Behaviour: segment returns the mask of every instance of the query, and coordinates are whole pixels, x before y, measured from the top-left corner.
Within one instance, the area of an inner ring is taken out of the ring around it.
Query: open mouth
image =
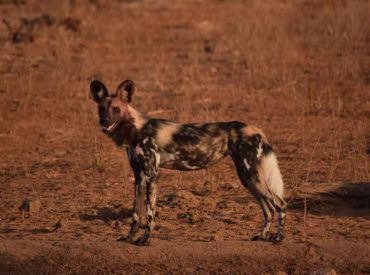
[[[115,122],[117,123],[114,123],[107,127],[103,126],[101,127],[103,131],[103,132],[107,133],[111,133],[116,129],[119,124],[119,122]]]

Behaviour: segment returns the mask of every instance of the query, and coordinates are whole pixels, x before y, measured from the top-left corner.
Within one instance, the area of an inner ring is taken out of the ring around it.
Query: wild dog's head
[[[130,116],[128,104],[130,103],[136,88],[134,82],[130,80],[126,80],[121,83],[114,94],[110,94],[108,90],[105,85],[101,82],[97,80],[93,80],[90,85],[90,90],[93,100],[98,104],[98,108],[99,122],[104,132],[108,134],[113,133],[117,128],[120,124],[130,122],[132,123],[132,117]]]

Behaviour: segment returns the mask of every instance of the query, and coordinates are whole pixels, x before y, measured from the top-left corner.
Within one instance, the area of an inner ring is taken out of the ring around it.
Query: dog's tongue
[[[113,124],[108,127],[102,127],[103,132],[108,133],[112,132],[116,127],[117,123],[115,123]]]

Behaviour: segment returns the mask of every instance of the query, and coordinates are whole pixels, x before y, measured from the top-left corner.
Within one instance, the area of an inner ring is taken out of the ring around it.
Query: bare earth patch
[[[198,273],[303,274],[370,274],[370,179],[369,175],[370,29],[370,1],[222,1],[218,0],[160,1],[145,0],[77,1],[0,1],[0,141],[0,274],[19,274]],[[225,121],[240,120],[263,129],[276,152],[286,186],[287,199],[290,204],[286,222],[286,238],[280,245],[249,241],[262,224],[262,213],[250,193],[241,186],[229,158],[204,171],[182,173],[163,169],[159,182],[157,227],[149,247],[137,247],[115,240],[128,233],[132,212],[133,177],[123,148],[117,148],[99,130],[95,103],[89,97],[89,82],[97,77],[113,89],[125,79],[133,79],[139,88],[132,103],[136,108],[153,116],[185,122]]]

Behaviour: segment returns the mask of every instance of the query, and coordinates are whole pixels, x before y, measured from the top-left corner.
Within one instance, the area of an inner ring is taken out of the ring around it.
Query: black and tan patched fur
[[[284,199],[284,186],[276,157],[270,144],[261,130],[256,127],[238,121],[195,124],[182,124],[164,119],[157,119],[146,116],[133,108],[130,104],[136,89],[134,82],[130,80],[123,81],[114,93],[110,93],[102,82],[95,80],[90,83],[91,94],[98,107],[99,122],[102,129],[118,146],[125,146],[131,166],[135,176],[135,194],[133,220],[127,240],[139,245],[147,244],[154,226],[156,199],[156,182],[160,168],[188,171],[203,169],[212,165],[227,156],[231,157],[235,165],[236,171],[242,183],[254,196],[261,206],[264,216],[264,226],[261,234],[253,239],[270,240],[276,242],[282,240],[285,212],[287,205]],[[145,200],[147,225],[143,236],[135,240],[135,235],[139,229],[140,213],[140,203]],[[278,230],[276,234],[270,234],[269,230],[275,211],[279,213],[278,224]]]

